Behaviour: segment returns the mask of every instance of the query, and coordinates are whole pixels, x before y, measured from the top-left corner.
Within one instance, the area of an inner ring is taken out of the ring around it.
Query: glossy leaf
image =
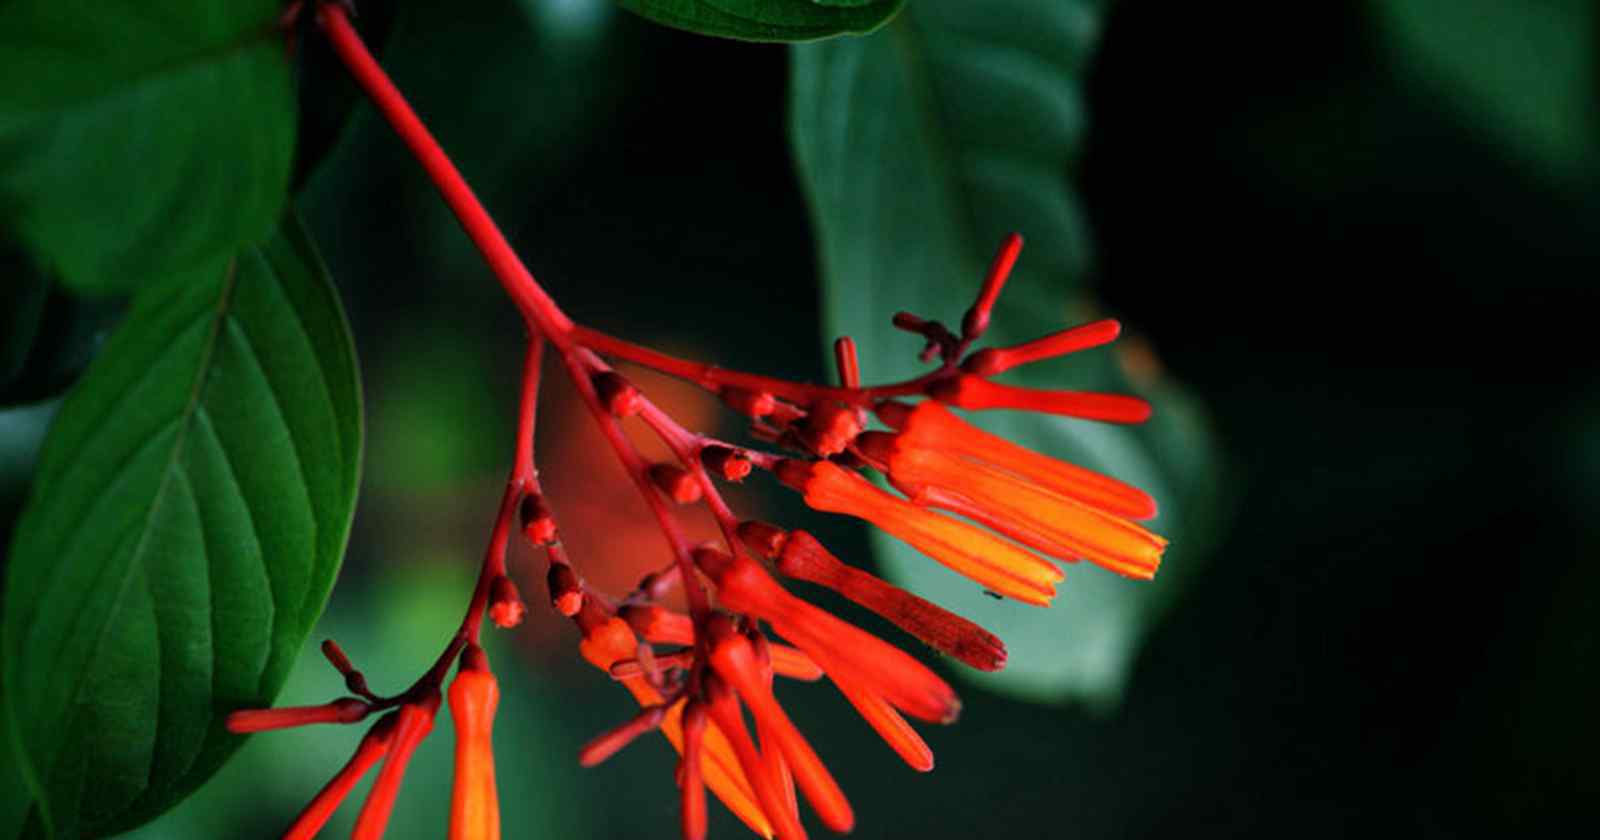
[[[872,31],[896,14],[906,0],[834,0],[827,2],[812,0],[620,0],[622,6],[656,22],[697,33],[727,38],[756,41],[808,41],[844,34],[858,34]]]
[[[94,3],[53,0],[14,0],[0,10],[0,106],[0,220],[39,261],[77,291],[100,294],[129,290],[174,273],[221,261],[269,234],[284,205],[293,149],[295,114],[290,70],[275,23],[282,4],[274,0],[237,0],[223,4],[186,0],[110,0]]]
[[[28,780],[56,837],[96,836],[130,827],[166,809],[210,776],[240,741],[221,728],[227,711],[271,702],[323,606],[343,554],[354,504],[361,445],[361,405],[353,349],[338,299],[307,239],[294,223],[264,246],[245,249],[237,257],[142,290],[126,320],[64,403],[46,439],[33,488],[11,545],[4,609],[4,689]]]
[[[889,314],[901,309],[956,325],[975,296],[988,261],[1006,233],[1020,229],[1028,240],[985,339],[994,344],[1016,343],[1096,316],[1089,291],[1090,241],[1069,178],[1084,133],[1082,83],[1100,23],[1097,5],[1079,0],[1016,0],[979,4],[953,0],[920,0],[878,34],[794,48],[792,120],[793,141],[820,235],[827,327],[856,337],[866,379],[886,382],[922,372],[915,356],[922,342],[890,327]],[[1048,611],[996,600],[885,534],[872,537],[884,570],[891,578],[982,623],[1002,636],[1010,649],[1009,665],[994,675],[959,672],[985,685],[1041,700],[1075,697],[1101,701],[1115,700],[1151,621],[1203,557],[1197,525],[1214,469],[1203,418],[1189,402],[1166,397],[1177,389],[1151,373],[1144,389],[1133,389],[1111,351],[1100,350],[1007,373],[999,381],[1043,387],[1143,392],[1154,400],[1157,420],[1140,429],[1014,412],[973,413],[967,419],[1036,450],[1102,471],[1147,489],[1163,507],[1153,527],[1174,542],[1155,582],[1135,582],[1085,565],[1073,566]]]

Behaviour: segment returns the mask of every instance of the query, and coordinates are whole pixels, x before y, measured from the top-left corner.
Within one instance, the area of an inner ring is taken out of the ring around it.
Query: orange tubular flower
[[[959,716],[960,702],[952,688],[924,665],[894,646],[786,592],[762,567],[748,558],[731,556],[715,549],[703,548],[695,552],[696,562],[717,585],[719,598],[726,608],[767,620],[778,633],[796,644],[829,675],[839,674],[882,697],[903,712],[923,721],[951,723]]]
[[[1065,578],[1060,568],[1017,546],[975,526],[930,511],[878,489],[856,473],[825,461],[809,463],[787,459],[778,465],[778,477],[803,492],[807,505],[819,510],[856,516],[868,521],[948,567],[996,593],[1036,606],[1047,606],[1055,594],[1055,584]]]
[[[776,744],[763,741],[763,750],[779,749],[794,774],[794,778],[825,825],[838,832],[849,832],[854,826],[853,811],[838,784],[809,744],[777,702],[761,672],[761,666],[754,648],[726,616],[716,615],[708,623],[710,642],[710,662],[716,673],[728,682],[750,709],[762,731],[771,735]]]
[[[362,777],[387,754],[393,739],[397,715],[391,714],[380,719],[363,738],[351,759],[312,800],[283,835],[283,840],[310,840],[319,832]]]
[[[380,840],[386,828],[406,767],[416,748],[431,731],[440,700],[436,692],[404,705],[397,711],[393,742],[377,779],[369,793],[352,834],[352,840]]]
[[[1142,491],[1105,476],[1043,456],[976,429],[935,402],[926,401],[914,409],[879,407],[880,416],[903,429],[898,435],[867,433],[859,442],[864,452],[887,467],[890,479],[917,503],[941,508],[970,517],[1025,544],[1063,560],[1085,558],[1114,572],[1145,580],[1154,576],[1167,541],[1125,518],[1154,515],[1154,504]]]
[[[492,725],[499,698],[497,679],[488,669],[482,650],[474,645],[463,655],[461,668],[450,688],[448,698],[456,733],[455,770],[448,840],[500,840],[500,822],[492,747]]]
[[[720,800],[753,831],[770,840],[774,835],[773,825],[758,799],[729,735],[725,735],[713,715],[712,723],[706,727],[699,757],[701,773],[705,783]],[[579,651],[589,663],[607,672],[616,662],[634,657],[638,649],[638,639],[626,621],[605,614],[600,607],[586,600],[584,608],[575,616],[584,635]],[[682,717],[684,703],[679,700],[660,721],[660,730],[681,755],[686,751]],[[659,705],[663,699],[642,675],[620,679],[643,707]]]

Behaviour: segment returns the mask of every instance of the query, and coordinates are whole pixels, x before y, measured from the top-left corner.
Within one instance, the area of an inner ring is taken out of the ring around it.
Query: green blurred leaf
[[[0,276],[8,279],[0,288],[0,407],[38,402],[59,395],[77,378],[92,358],[118,309],[115,305],[86,301],[64,293],[51,279],[37,270],[21,251],[0,244]]]
[[[794,48],[792,137],[820,232],[827,328],[856,337],[868,379],[883,382],[917,374],[920,342],[890,327],[889,315],[901,308],[956,324],[973,298],[993,250],[1013,227],[1031,234],[986,338],[997,345],[1025,340],[1093,316],[1086,289],[1090,240],[1068,179],[1083,132],[1082,77],[1100,25],[1097,4],[1075,0],[1018,0],[981,4],[950,0],[920,0],[888,27],[869,38],[840,40]],[[1073,567],[1052,609],[1039,610],[986,597],[976,586],[883,534],[872,536],[887,575],[999,632],[1010,648],[1010,665],[997,675],[962,673],[983,685],[1037,699],[1115,700],[1152,619],[1203,555],[1194,521],[1212,483],[1211,446],[1200,413],[1165,383],[1150,391],[1158,419],[1145,427],[1131,428],[1005,411],[968,418],[1006,438],[1140,485],[1159,499],[1163,511],[1152,527],[1174,540],[1157,580],[1141,584],[1087,566]],[[1129,385],[1107,350],[1009,373],[1007,381],[1041,387],[1127,390]]]
[[[99,3],[17,0],[0,7],[0,105],[0,222],[67,284],[82,293],[109,294],[222,260],[269,235],[283,208],[293,152],[295,113],[290,70],[275,23],[282,4],[274,0],[242,0],[222,4],[192,0],[117,0]]]
[[[866,33],[876,29],[898,12],[906,0],[835,0],[829,3],[810,0],[620,0],[622,7],[662,24],[702,34],[750,41],[806,41],[844,34]]]
[[[1460,104],[1473,125],[1558,176],[1593,165],[1600,148],[1600,122],[1595,105],[1600,96],[1600,6],[1589,0],[1377,0],[1370,7],[1398,57],[1402,76],[1444,93]]]
[[[98,835],[134,826],[171,806],[211,775],[240,742],[221,727],[227,711],[271,702],[320,612],[342,557],[354,505],[361,445],[361,404],[353,346],[337,297],[309,241],[292,220],[267,244],[204,271],[174,276],[139,293],[129,316],[66,400],[45,441],[34,485],[11,545],[4,614],[4,686],[27,777],[58,838]]]

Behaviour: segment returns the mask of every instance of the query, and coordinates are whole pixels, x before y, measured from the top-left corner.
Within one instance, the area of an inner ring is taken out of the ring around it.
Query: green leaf
[[[87,301],[64,293],[50,278],[38,271],[20,251],[0,243],[0,275],[8,281],[0,286],[0,407],[39,402],[59,395],[78,377],[94,355],[120,308],[111,303]]]
[[[195,0],[109,0],[93,3],[52,0],[13,0],[0,7],[0,105],[0,221],[48,268],[81,293],[103,294],[129,290],[157,278],[219,262],[269,235],[284,207],[295,134],[295,113],[290,70],[275,23],[282,4],[274,0],[236,0],[222,4]]]
[[[343,553],[355,500],[361,443],[361,402],[353,347],[338,299],[307,237],[290,221],[273,240],[227,261],[142,289],[125,321],[65,401],[44,444],[36,479],[11,545],[4,614],[4,689],[26,776],[57,838],[96,836],[135,826],[174,804],[211,775],[240,741],[221,727],[227,711],[270,704],[324,605]]]
[[[867,33],[882,25],[899,11],[906,0],[835,0],[829,3],[810,0],[620,0],[622,7],[662,24],[702,34],[751,41],[809,41],[838,35]]]
[[[1096,4],[1074,0],[1016,0],[979,4],[955,0],[920,0],[877,35],[794,48],[792,138],[819,232],[827,328],[856,338],[868,379],[887,382],[922,372],[914,357],[922,342],[890,327],[889,314],[902,309],[956,324],[973,299],[991,255],[1009,230],[1020,229],[1029,237],[985,340],[998,345],[1026,340],[1095,316],[1087,287],[1091,242],[1068,179],[1084,132],[1082,80],[1100,25]],[[990,412],[969,415],[968,420],[1036,450],[1116,476],[1151,491],[1163,508],[1152,527],[1174,541],[1155,582],[1134,582],[1085,565],[1072,567],[1052,608],[1045,610],[993,600],[975,586],[880,532],[872,537],[887,576],[978,621],[1003,636],[1011,652],[1007,669],[994,675],[960,672],[980,684],[1042,701],[1073,697],[1108,703],[1117,697],[1151,621],[1202,557],[1199,527],[1215,470],[1203,416],[1169,384],[1154,376],[1144,395],[1153,399],[1158,419],[1144,427],[1131,428],[1024,413]],[[1100,350],[1006,374],[1003,381],[1039,387],[1126,391],[1131,388],[1110,351]]]
[[[1600,155],[1600,120],[1595,105],[1600,92],[1600,7],[1590,0],[1450,0],[1378,0],[1370,4],[1380,29],[1394,52],[1400,77],[1454,102],[1473,126],[1517,151],[1519,155],[1551,175],[1570,176],[1575,170],[1592,169]]]

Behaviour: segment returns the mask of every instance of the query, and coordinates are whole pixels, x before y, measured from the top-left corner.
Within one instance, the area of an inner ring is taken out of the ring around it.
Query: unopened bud
[[[642,398],[637,388],[625,378],[614,371],[605,371],[593,377],[593,383],[600,401],[613,416],[624,418],[636,415],[642,407]]]
[[[753,391],[741,388],[725,387],[718,392],[722,402],[730,408],[746,416],[757,418],[766,416],[774,412],[777,406],[776,398],[770,393]]]
[[[557,534],[556,523],[542,495],[537,492],[530,492],[523,497],[520,506],[520,513],[524,535],[534,545],[547,545],[555,541]]]
[[[713,445],[702,448],[700,455],[702,462],[708,470],[720,475],[727,481],[736,482],[742,481],[752,470],[751,460],[741,452],[725,446]]]
[[[563,616],[571,617],[577,614],[583,606],[584,598],[581,583],[572,567],[566,563],[552,563],[547,574],[547,582],[552,606]]]
[[[489,613],[491,620],[500,628],[511,628],[520,624],[526,613],[526,606],[515,583],[508,576],[500,575],[491,582]]]
[[[737,529],[737,535],[743,543],[756,553],[769,559],[774,558],[781,552],[787,539],[787,533],[782,529],[767,523],[752,520],[739,523]]]
[[[844,451],[862,429],[860,418],[854,408],[831,402],[817,405],[812,407],[799,433],[800,440],[807,448],[819,455],[826,457]]]
[[[664,494],[679,504],[689,504],[700,500],[703,490],[693,475],[678,465],[666,463],[658,463],[649,468],[648,473],[651,480]]]

